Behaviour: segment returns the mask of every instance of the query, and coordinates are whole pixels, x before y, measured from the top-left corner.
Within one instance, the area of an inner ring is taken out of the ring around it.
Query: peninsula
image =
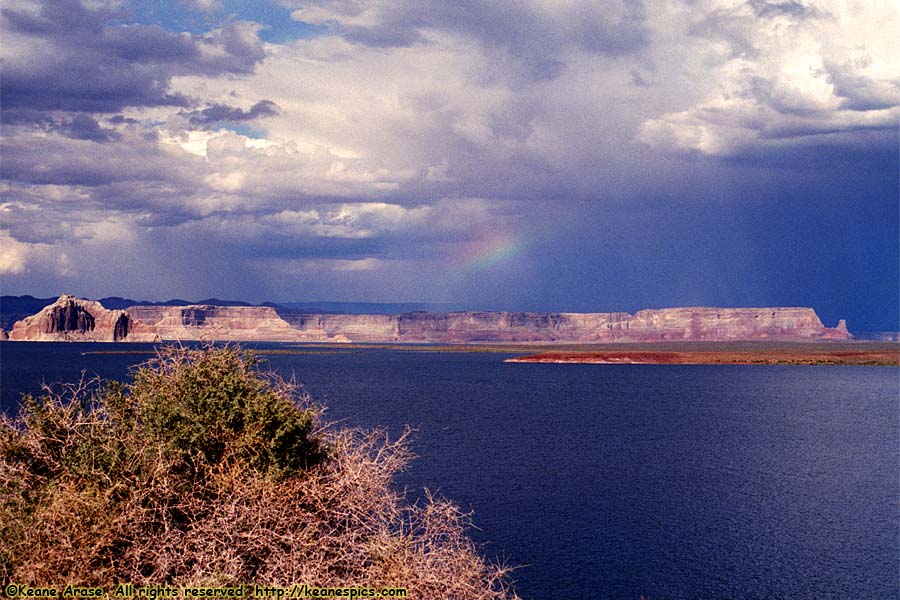
[[[782,343],[722,342],[714,344],[699,343],[622,345],[618,348],[602,347],[564,351],[556,349],[507,359],[507,363],[582,364],[730,364],[755,365],[845,365],[868,366],[900,366],[900,346],[895,342],[867,342],[850,344],[830,343]]]

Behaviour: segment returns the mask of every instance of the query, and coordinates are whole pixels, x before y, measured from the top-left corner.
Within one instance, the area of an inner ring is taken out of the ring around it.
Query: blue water
[[[399,481],[415,499],[424,487],[439,491],[474,513],[475,537],[488,555],[516,565],[517,590],[525,598],[696,599],[700,598],[897,599],[900,558],[900,372],[895,368],[845,367],[503,364],[504,354],[415,352],[337,349],[334,353],[267,357],[270,366],[288,377],[292,372],[317,400],[327,404],[329,418],[364,427],[387,425],[396,435],[407,423],[417,429],[412,446],[418,457]],[[120,379],[144,355],[81,355],[99,349],[150,349],[141,345],[24,344],[0,344],[0,389],[4,411],[13,410],[19,391],[34,389],[41,380],[76,379],[82,370]]]

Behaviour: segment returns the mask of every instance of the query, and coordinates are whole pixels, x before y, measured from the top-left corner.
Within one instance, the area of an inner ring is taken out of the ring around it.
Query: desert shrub
[[[470,520],[450,502],[430,496],[410,505],[391,485],[410,458],[405,435],[391,441],[384,431],[365,431],[324,425],[320,411],[293,385],[260,371],[253,355],[236,347],[191,349],[165,346],[155,359],[138,368],[130,384],[88,382],[46,389],[43,395],[26,397],[19,417],[0,419],[0,579],[3,583],[101,585],[109,588],[115,583],[186,585],[254,583],[272,585],[303,583],[323,587],[407,587],[413,599],[514,599],[505,568],[485,562],[467,535]]]
[[[310,436],[313,416],[311,410],[297,410],[288,390],[275,380],[260,377],[255,369],[256,361],[252,354],[227,347],[193,354],[190,360],[159,360],[153,368],[139,369],[130,388],[130,399],[140,412],[143,433],[151,440],[162,445],[193,469],[202,469],[224,462],[237,461],[254,470],[280,476],[288,476],[321,460],[322,454],[317,441]],[[126,422],[135,409],[116,399],[126,411],[123,415]]]

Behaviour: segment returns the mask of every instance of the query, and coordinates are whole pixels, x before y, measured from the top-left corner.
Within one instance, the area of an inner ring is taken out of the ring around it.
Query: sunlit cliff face
[[[189,340],[457,343],[561,343],[756,340],[796,340],[847,339],[851,337],[842,321],[837,328],[826,328],[811,308],[760,308],[754,309],[682,308],[641,311],[634,315],[620,313],[418,312],[390,315],[313,314],[266,306],[133,306],[125,310],[108,310],[98,303],[64,295],[35,315],[27,317],[14,325],[10,339],[25,341],[134,341]]]

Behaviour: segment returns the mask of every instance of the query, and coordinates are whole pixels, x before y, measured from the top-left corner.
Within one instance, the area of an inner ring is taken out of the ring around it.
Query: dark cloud
[[[560,75],[565,67],[563,56],[571,47],[606,56],[620,56],[640,50],[648,41],[643,1],[626,2],[620,15],[610,15],[607,7],[589,2],[578,3],[572,6],[542,8],[519,3],[495,2],[488,0],[461,0],[457,2],[446,2],[442,0],[404,0],[400,2],[380,6],[377,10],[377,21],[367,25],[356,24],[360,14],[378,5],[353,1],[323,2],[322,7],[335,17],[326,22],[331,32],[353,43],[379,48],[405,47],[428,42],[422,31],[433,30],[449,32],[472,39],[487,48],[504,52],[521,64],[519,72],[512,74],[534,81],[550,80]]]
[[[369,258],[396,260],[432,259],[446,257],[447,249],[476,237],[487,225],[469,223],[467,228],[441,228],[440,218],[453,219],[453,214],[435,215],[426,227],[411,225],[394,227],[361,222],[348,225],[343,232],[333,231],[326,235],[314,233],[318,227],[335,224],[335,219],[325,214],[305,228],[293,228],[278,219],[278,212],[261,211],[240,215],[223,213],[185,223],[178,230],[190,233],[191,237],[210,240],[217,246],[239,249],[241,254],[262,258],[284,260],[309,259],[358,260]],[[502,221],[494,216],[495,225]],[[364,230],[368,233],[364,236],[358,234]],[[452,213],[452,206],[444,209]],[[327,210],[319,205],[321,213]]]
[[[274,102],[267,100],[261,100],[245,111],[241,108],[219,104],[213,104],[206,108],[181,114],[187,117],[191,125],[195,127],[202,127],[224,122],[237,122],[248,121],[263,117],[275,116],[279,114],[278,106]]]
[[[835,94],[843,99],[841,108],[856,111],[882,110],[897,106],[900,98],[900,83],[896,82],[890,85],[873,81],[872,79],[860,74],[850,65],[839,65],[830,63],[825,65],[829,80],[834,86]]]
[[[265,57],[265,52],[262,41],[258,38],[258,32],[262,26],[246,21],[235,21],[226,24],[222,28],[204,36],[201,41],[205,44],[214,48],[220,47],[224,49],[224,55],[210,58],[205,58],[192,67],[198,72],[207,75],[212,75],[229,73],[238,74],[250,74],[254,69],[255,65]]]
[[[98,34],[102,32],[102,24],[104,20],[115,16],[112,11],[101,9],[92,11],[85,8],[79,0],[56,0],[42,3],[39,15],[31,12],[4,9],[0,12],[14,31],[37,36]]]
[[[132,118],[126,117],[123,115],[119,114],[109,117],[107,120],[109,123],[118,125],[121,124],[127,124],[132,125],[140,123],[138,120]]]
[[[875,127],[813,128],[798,126],[759,133],[759,140],[773,143],[758,145],[746,145],[735,149],[731,155],[716,158],[722,165],[730,165],[739,169],[764,169],[785,174],[791,174],[809,185],[814,185],[807,178],[816,173],[816,177],[828,179],[837,187],[840,183],[839,178],[829,178],[822,175],[831,170],[846,175],[852,172],[856,176],[864,176],[879,182],[892,176],[900,162],[896,140],[896,127]]]
[[[529,70],[530,79],[534,81],[547,81],[555,79],[566,69],[566,63],[555,59],[531,64]]]
[[[20,131],[16,135],[5,136],[0,143],[0,153],[3,157],[0,167],[0,178],[6,181],[34,185],[70,185],[90,187],[106,186],[118,182],[130,182],[123,190],[124,197],[148,193],[143,187],[147,182],[162,182],[174,189],[179,188],[184,196],[188,196],[197,173],[203,173],[202,162],[199,158],[188,156],[174,156],[162,150],[156,142],[136,133],[124,135],[115,143],[97,143],[90,136],[108,135],[96,131],[92,125],[72,119],[76,123],[66,122],[60,126],[81,135],[49,136],[41,132]]]
[[[158,26],[138,25],[113,25],[109,21],[117,15],[107,10],[87,8],[75,0],[45,0],[37,14],[11,9],[2,9],[2,29],[9,35],[19,36],[41,51],[32,51],[27,60],[5,62],[0,99],[5,110],[13,109],[112,112],[135,106],[190,106],[189,98],[169,92],[170,79],[176,75],[197,74],[201,75],[248,74],[264,56],[264,49],[257,35],[258,25],[241,21],[229,22],[219,29],[203,35],[170,32]]]
[[[633,70],[630,72],[631,82],[634,86],[641,87],[650,87],[651,83],[646,79],[642,76],[640,72],[636,70]]]
[[[397,9],[388,13],[388,23],[400,26],[449,30],[478,39],[485,45],[506,47],[517,54],[532,58],[542,55],[545,60],[550,59],[563,47],[572,44],[589,51],[612,56],[627,54],[643,46],[647,40],[643,22],[646,17],[642,1],[625,3],[623,14],[614,18],[604,12],[604,7],[586,2],[565,8],[561,7],[544,11],[518,3],[503,3],[486,0],[465,0],[453,3],[439,2],[405,2]]]
[[[632,53],[643,47],[647,42],[647,33],[643,24],[646,17],[643,2],[626,3],[625,12],[621,19],[617,21],[612,21],[592,11],[584,11],[582,25],[577,28],[578,42],[583,49],[599,54],[611,56],[620,56]]]
[[[822,108],[817,104],[808,102],[804,103],[802,99],[793,94],[787,93],[777,82],[762,76],[750,77],[748,84],[748,93],[754,97],[760,104],[768,106],[783,115],[793,115],[803,117],[812,117],[821,116]]]
[[[45,112],[28,108],[10,108],[4,107],[1,114],[2,118],[2,125],[4,129],[17,126],[26,125],[44,128],[52,127],[56,122],[54,118],[49,114]]]
[[[819,122],[811,121],[800,121],[768,124],[759,131],[759,137],[763,139],[779,139],[802,138],[812,136],[843,135],[847,145],[852,145],[852,135],[867,132],[896,132],[896,123],[890,123],[865,122],[859,123],[842,123],[838,121],[827,122]],[[798,156],[793,160],[799,160],[801,156],[798,152]]]
[[[310,236],[298,237],[283,235],[261,237],[241,246],[252,255],[262,257],[289,259],[308,258],[318,258],[348,260],[356,260],[371,257],[385,258],[389,252],[383,239],[364,238],[360,239],[333,237]]]
[[[156,106],[165,105],[187,107],[191,101],[182,95],[169,93],[168,88],[171,72],[157,65],[135,65],[124,61],[106,60],[100,53],[87,49],[76,58],[66,50],[55,56],[50,56],[35,65],[8,64],[5,69],[0,99],[5,109],[28,108],[52,110],[96,112],[112,112],[135,106]]]
[[[757,57],[759,53],[756,45],[760,40],[756,37],[755,32],[748,24],[749,17],[741,13],[740,8],[733,8],[729,9],[716,9],[688,28],[687,33],[692,36],[726,43],[730,50],[730,58],[740,57],[751,58]]]
[[[200,52],[195,38],[189,34],[170,32],[157,25],[141,25],[135,24],[106,27],[102,30],[98,48],[108,54],[122,60],[143,63],[174,64],[195,62],[200,59]]]
[[[795,0],[789,0],[782,2],[774,2],[770,0],[750,0],[749,4],[757,15],[763,17],[788,16],[801,19],[822,17],[823,13],[816,8]]]
[[[64,124],[61,130],[64,134],[71,138],[101,142],[115,141],[120,139],[121,135],[113,129],[103,128],[96,120],[89,116],[84,114],[76,114],[72,119]]]
[[[338,27],[337,29],[342,37],[351,42],[375,48],[406,47],[424,43],[426,39],[420,32],[413,28],[403,28],[391,26],[380,25],[376,27]]]
[[[90,237],[79,227],[88,219],[96,221],[98,217],[96,213],[84,212],[85,207],[76,202],[60,203],[49,202],[32,194],[20,198],[19,190],[13,188],[5,204],[3,224],[15,240],[26,243],[53,244],[61,241],[82,240]]]

